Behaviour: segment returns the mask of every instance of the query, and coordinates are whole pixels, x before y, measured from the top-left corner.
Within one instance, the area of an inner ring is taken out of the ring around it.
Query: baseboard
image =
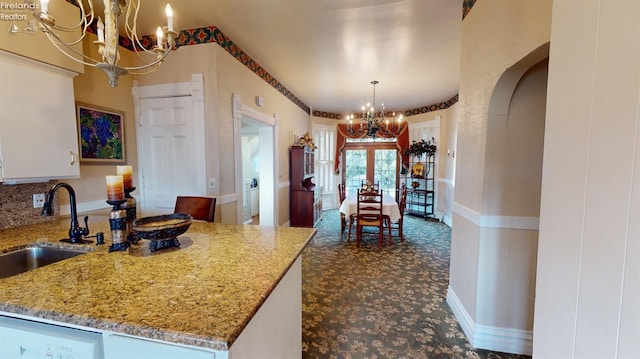
[[[475,324],[473,320],[462,304],[452,288],[449,285],[447,292],[446,301],[468,339],[471,344],[473,345],[474,328]]]
[[[452,288],[448,287],[446,300],[451,309],[468,339],[471,345],[475,348],[514,354],[532,355],[533,337],[532,331],[508,328],[489,326],[476,324],[464,307]]]
[[[509,328],[494,327],[476,324],[474,338],[472,345],[477,348],[509,353],[528,355],[532,355],[533,335],[531,331]]]
[[[452,227],[452,216],[449,214],[443,214],[442,218],[442,222],[450,227]]]

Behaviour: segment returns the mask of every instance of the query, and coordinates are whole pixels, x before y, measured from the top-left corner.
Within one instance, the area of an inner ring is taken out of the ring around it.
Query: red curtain
[[[402,166],[405,171],[408,170],[409,164],[409,156],[405,154],[405,152],[409,146],[409,133],[407,123],[405,122],[400,125],[400,129],[397,135],[385,131],[381,131],[376,134],[377,137],[386,138],[396,138],[396,145],[398,152],[398,156],[401,161]],[[342,152],[346,144],[347,139],[353,139],[364,138],[368,135],[353,136],[348,133],[348,124],[337,124],[337,134],[336,149],[334,170],[337,175],[340,171],[341,166],[340,161]]]

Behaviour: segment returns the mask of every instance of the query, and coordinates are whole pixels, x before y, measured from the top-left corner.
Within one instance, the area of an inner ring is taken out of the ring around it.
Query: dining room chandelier
[[[397,136],[401,128],[402,114],[397,117],[393,111],[390,118],[386,118],[384,102],[380,106],[380,112],[376,108],[376,94],[375,89],[379,81],[375,80],[370,82],[373,86],[373,102],[361,107],[361,114],[357,117],[353,114],[345,116],[349,121],[347,125],[347,132],[352,138],[370,137],[374,138],[376,137],[391,138]],[[360,124],[354,124],[354,119],[360,119]]]
[[[75,24],[67,25],[57,24],[55,18],[49,14],[49,0],[40,0],[40,6],[30,6],[41,29],[46,35],[49,40],[58,50],[71,59],[87,66],[95,67],[105,72],[109,78],[110,87],[117,87],[119,76],[129,74],[139,75],[149,73],[156,70],[175,46],[178,33],[173,30],[173,12],[171,7],[168,3],[165,8],[167,19],[167,25],[156,29],[156,44],[144,46],[137,33],[137,23],[140,7],[140,0],[103,0],[104,6],[103,18],[95,16],[93,0],[78,0],[73,2],[80,10],[79,20]],[[137,54],[142,64],[138,66],[125,66],[119,65],[120,56],[118,46],[120,36],[119,30],[123,24],[125,35],[130,39],[133,51]],[[93,42],[98,48],[99,59],[95,59],[72,47],[81,42],[95,21],[97,40]],[[80,35],[67,41],[63,40],[61,34],[79,31]],[[119,22],[124,14],[124,24]],[[25,0],[31,4],[35,0]]]

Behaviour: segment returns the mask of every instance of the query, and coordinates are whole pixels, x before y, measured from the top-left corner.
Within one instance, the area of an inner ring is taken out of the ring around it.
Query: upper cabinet
[[[39,182],[55,179],[76,178],[80,176],[73,82],[75,73],[9,53],[0,51],[0,119],[0,182],[10,183]]]

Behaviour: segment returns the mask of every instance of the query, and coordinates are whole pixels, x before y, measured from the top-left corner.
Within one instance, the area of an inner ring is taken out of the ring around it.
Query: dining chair
[[[367,226],[370,227],[378,227],[378,246],[382,248],[383,240],[383,231],[384,227],[383,210],[383,194],[379,191],[372,192],[360,190],[357,196],[356,232],[357,236],[356,242],[356,246],[359,247],[362,239],[363,228]]]
[[[215,214],[216,198],[212,197],[186,196],[177,196],[174,211],[174,213],[183,213],[191,215],[196,220],[200,220],[210,222],[214,221]]]
[[[398,206],[400,214],[400,218],[396,223],[392,223],[389,216],[385,215],[384,217],[385,225],[388,228],[390,237],[391,239],[391,230],[398,230],[398,237],[400,238],[400,242],[404,242],[403,227],[403,222],[404,214],[406,206],[407,188],[405,184],[402,184],[399,194],[399,199]]]

